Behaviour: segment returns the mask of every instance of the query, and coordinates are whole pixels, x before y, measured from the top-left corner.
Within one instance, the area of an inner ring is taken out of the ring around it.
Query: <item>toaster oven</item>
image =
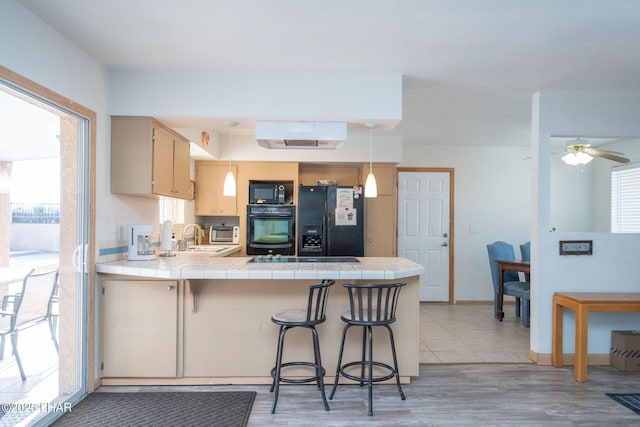
[[[239,226],[209,226],[209,244],[239,244]]]

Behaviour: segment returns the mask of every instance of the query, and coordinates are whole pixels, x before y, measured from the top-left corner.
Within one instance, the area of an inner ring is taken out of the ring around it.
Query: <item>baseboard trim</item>
[[[610,354],[587,354],[587,365],[591,365],[610,366]],[[552,365],[551,360],[551,354],[542,354],[529,350],[528,358],[533,361],[539,365],[548,366]],[[575,365],[575,354],[563,354],[563,365]]]

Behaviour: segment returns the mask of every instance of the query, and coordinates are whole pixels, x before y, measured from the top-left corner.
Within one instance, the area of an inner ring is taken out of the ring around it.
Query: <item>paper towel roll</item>
[[[166,220],[164,223],[162,237],[160,247],[161,250],[168,251],[172,251],[172,221]]]

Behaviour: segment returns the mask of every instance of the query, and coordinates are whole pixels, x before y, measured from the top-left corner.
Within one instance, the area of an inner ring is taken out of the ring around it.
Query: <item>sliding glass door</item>
[[[95,114],[7,70],[0,67],[0,245],[0,271],[5,273],[5,283],[0,284],[0,295],[10,295],[21,288],[20,275],[32,269],[39,271],[58,269],[58,286],[50,296],[46,321],[18,331],[17,348],[27,379],[21,379],[11,339],[6,341],[0,363],[0,401],[7,404],[0,408],[0,422],[47,425],[88,393],[89,331],[89,308],[91,304],[93,245],[91,241],[94,214],[91,209],[93,184],[92,173]]]

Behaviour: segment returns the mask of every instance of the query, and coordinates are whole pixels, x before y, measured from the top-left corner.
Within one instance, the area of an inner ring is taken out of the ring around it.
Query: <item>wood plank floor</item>
[[[273,397],[267,386],[114,387],[106,387],[101,391],[157,391],[172,390],[196,391],[255,390],[257,394],[248,426],[429,426],[627,426],[640,425],[640,416],[606,396],[607,392],[621,393],[640,392],[640,373],[622,373],[611,367],[590,366],[588,383],[574,382],[572,367],[556,368],[531,364],[425,364],[420,366],[420,375],[403,387],[406,397],[405,401],[401,400],[394,385],[378,385],[374,387],[373,417],[367,415],[367,390],[356,385],[340,385],[330,405],[330,412],[325,411],[317,388],[312,385],[286,385],[281,388],[276,414],[270,414]]]
[[[499,322],[492,318],[492,305],[444,305],[422,303],[421,308],[421,324],[420,375],[411,379],[411,383],[402,387],[407,399],[402,402],[394,385],[375,385],[374,390],[373,417],[367,416],[367,390],[356,385],[340,385],[330,405],[331,411],[325,411],[317,388],[313,385],[282,385],[276,414],[270,414],[273,396],[268,386],[119,387],[104,387],[98,391],[177,390],[194,391],[254,390],[257,395],[249,421],[249,427],[266,426],[477,426],[640,426],[640,416],[606,396],[606,392],[621,393],[640,393],[640,373],[623,373],[609,366],[590,366],[588,383],[576,383],[573,378],[573,367],[554,368],[549,366],[537,366],[526,358],[529,347],[529,333],[513,315],[513,306],[507,306],[505,321]]]

